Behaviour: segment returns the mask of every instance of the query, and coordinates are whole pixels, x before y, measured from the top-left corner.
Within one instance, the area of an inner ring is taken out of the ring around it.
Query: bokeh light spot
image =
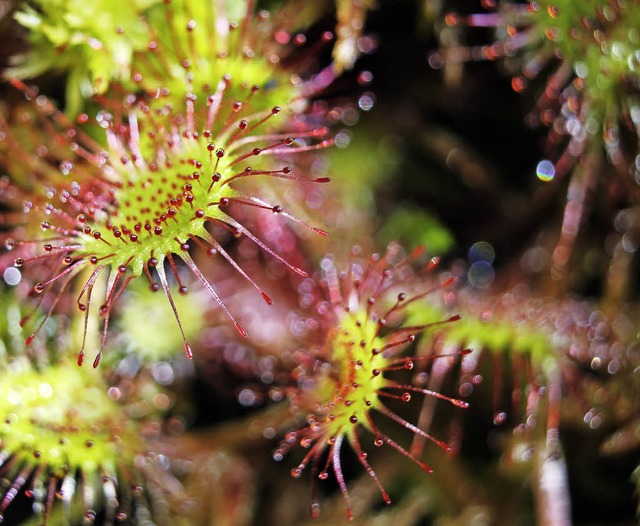
[[[548,182],[553,180],[556,174],[556,170],[554,165],[551,161],[547,160],[543,160],[538,163],[536,170],[536,174],[539,179],[544,182]]]

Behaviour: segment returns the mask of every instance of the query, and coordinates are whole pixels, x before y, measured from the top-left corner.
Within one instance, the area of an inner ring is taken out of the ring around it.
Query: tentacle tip
[[[77,365],[80,366],[84,365],[83,364],[84,358],[84,351],[80,351],[78,355],[77,361]]]
[[[260,291],[262,296],[264,300],[268,305],[272,305],[273,303],[273,302],[269,296],[263,291]]]
[[[312,227],[312,230],[321,235],[325,237],[328,237],[329,233],[325,231],[316,227]]]
[[[237,322],[234,324],[237,331],[245,338],[249,335],[248,334],[244,328],[238,323]]]
[[[31,333],[25,340],[25,346],[27,346],[27,347],[32,343],[36,336],[36,334],[35,333]]]
[[[184,347],[185,353],[187,357],[189,360],[193,359],[193,354],[192,349],[186,340],[184,342]]]
[[[26,85],[21,81],[15,78],[9,78],[8,81],[11,85],[17,89],[22,90],[26,89]]]
[[[292,267],[293,270],[298,274],[303,277],[308,277],[308,273],[305,271],[297,267]]]
[[[443,288],[447,288],[451,286],[456,280],[457,279],[455,276],[451,276],[443,282],[442,281],[441,287]]]
[[[93,362],[93,367],[94,369],[98,367],[100,363],[102,354],[102,351],[100,351],[96,356]]]

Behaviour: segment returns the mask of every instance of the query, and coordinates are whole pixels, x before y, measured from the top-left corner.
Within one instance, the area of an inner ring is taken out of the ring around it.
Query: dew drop
[[[111,400],[118,401],[122,396],[122,392],[119,388],[115,387],[110,387],[108,391],[108,395]]]
[[[358,100],[358,106],[361,110],[366,111],[370,111],[373,107],[375,102],[375,98],[373,93],[367,92],[361,96]]]
[[[326,480],[328,477],[328,472],[326,471],[322,471],[318,476],[318,478],[322,480]]]
[[[240,404],[244,407],[251,407],[255,405],[257,400],[257,396],[253,390],[246,388],[242,389],[238,395],[238,400]]]
[[[363,71],[359,73],[357,80],[358,84],[362,86],[365,86],[369,84],[373,81],[373,75],[370,71],[366,70]]]
[[[492,283],[495,277],[495,271],[491,263],[484,261],[476,261],[471,266],[467,274],[468,282],[474,287],[480,289],[488,288]]]
[[[500,411],[495,413],[494,412],[493,421],[494,425],[499,425],[503,424],[506,420],[508,415],[504,412]]]
[[[554,165],[551,161],[547,160],[541,160],[536,167],[536,174],[539,180],[545,182],[549,182],[553,180],[556,174],[556,169]]]
[[[471,262],[479,262],[481,261],[489,263],[493,263],[495,259],[495,250],[491,244],[485,241],[478,241],[473,244],[470,248],[468,252],[468,257]]]
[[[191,360],[193,357],[192,349],[189,344],[185,341],[184,344],[184,348],[187,358]]]
[[[517,76],[519,77],[513,77],[511,83],[512,88],[516,93],[520,93],[526,89],[527,85],[527,79],[521,76]]]

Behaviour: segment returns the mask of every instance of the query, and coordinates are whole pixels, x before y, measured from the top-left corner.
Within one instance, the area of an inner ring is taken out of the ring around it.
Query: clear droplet
[[[554,165],[551,161],[547,160],[541,160],[536,167],[536,174],[539,179],[544,182],[549,182],[553,180],[556,174],[556,169]]]
[[[493,421],[494,425],[501,425],[505,422],[507,418],[507,414],[505,412],[499,411],[495,413],[494,412]]]

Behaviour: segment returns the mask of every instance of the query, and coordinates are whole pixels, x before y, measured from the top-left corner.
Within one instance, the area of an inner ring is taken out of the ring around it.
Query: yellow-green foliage
[[[101,471],[107,474],[115,474],[120,463],[131,462],[139,443],[121,406],[108,397],[107,387],[91,368],[80,368],[75,363],[65,362],[50,366],[42,371],[35,370],[26,360],[18,360],[4,367],[0,387],[0,442],[7,453],[18,458],[20,464],[32,465],[34,469],[42,466],[50,476],[60,478],[79,471],[88,475]]]

